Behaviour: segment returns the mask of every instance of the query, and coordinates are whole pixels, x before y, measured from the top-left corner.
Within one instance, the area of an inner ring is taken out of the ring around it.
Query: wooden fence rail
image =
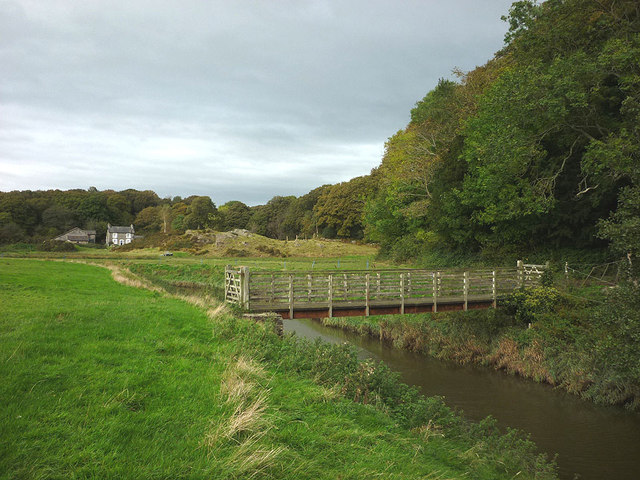
[[[253,312],[274,311],[287,318],[297,316],[330,316],[383,313],[400,313],[446,309],[456,306],[464,310],[489,305],[495,306],[498,299],[521,286],[533,286],[538,284],[547,265],[529,265],[519,261],[516,268],[486,269],[469,271],[395,270],[376,270],[287,272],[250,271],[248,267],[225,268],[225,299]]]

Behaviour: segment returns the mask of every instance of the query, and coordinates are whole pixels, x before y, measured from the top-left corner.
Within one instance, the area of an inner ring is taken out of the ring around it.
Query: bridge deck
[[[253,303],[250,311],[259,312],[278,312],[283,318],[321,318],[331,316],[335,317],[348,316],[367,316],[367,304],[363,301],[337,301],[330,306],[325,302],[301,302],[293,304],[293,308],[287,303]],[[417,313],[438,311],[465,310],[465,299],[461,296],[451,296],[437,299],[434,305],[433,297],[421,298],[408,298],[404,300],[404,309],[402,300],[397,299],[371,300],[368,305],[369,315],[377,315],[407,313]],[[467,297],[466,304],[466,309],[490,308],[493,304],[493,299],[491,295],[476,295]],[[293,317],[290,316],[293,311]]]

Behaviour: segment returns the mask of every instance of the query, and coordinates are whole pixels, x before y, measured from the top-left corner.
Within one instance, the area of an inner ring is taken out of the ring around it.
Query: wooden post
[[[401,304],[401,308],[400,313],[403,314],[405,313],[405,298],[404,294],[405,286],[405,277],[404,273],[400,273],[400,286]]]
[[[349,292],[348,283],[347,274],[343,274],[343,284],[344,290],[343,294],[344,296],[344,300],[348,300],[348,290]]]
[[[329,318],[331,318],[333,313],[333,275],[329,273],[328,280],[328,302]]]
[[[468,311],[468,302],[469,280],[469,272],[465,270],[463,280],[463,287],[464,305],[463,307],[464,311]]]
[[[368,316],[370,315],[370,275],[367,273],[365,277],[365,315]]]
[[[291,273],[289,276],[289,319],[293,319],[294,317],[294,291],[293,280],[293,276]]]
[[[275,303],[275,288],[274,275],[272,272],[270,280],[271,294],[270,303]]]
[[[492,305],[494,309],[497,307],[497,285],[496,270],[493,270],[492,275]]]
[[[379,301],[381,286],[381,277],[380,273],[377,273],[377,284],[376,299],[378,299]]]
[[[308,297],[308,302],[311,302],[312,286],[312,278],[311,274],[309,274],[307,275]]]
[[[438,286],[438,273],[440,272],[434,272],[433,275],[433,300],[432,311],[437,314],[437,308]]]
[[[411,276],[411,272],[408,272],[407,275],[407,293],[409,297],[411,297],[412,287]]]
[[[606,264],[605,268],[602,275],[601,274],[600,280],[602,281],[606,274],[610,265],[610,263]]]
[[[568,262],[565,262],[564,272],[565,278],[565,284],[568,285],[569,281],[569,271]]]
[[[524,265],[522,260],[518,260],[517,263],[517,278],[518,286],[523,287],[524,285]]]
[[[250,294],[249,290],[250,278],[249,267],[240,267],[241,289],[241,296],[240,294],[241,302],[241,306],[245,309],[250,310]]]
[[[225,265],[225,290],[224,297],[226,301],[228,299],[229,285],[229,277],[230,273],[229,270],[230,268],[228,264],[226,267]]]

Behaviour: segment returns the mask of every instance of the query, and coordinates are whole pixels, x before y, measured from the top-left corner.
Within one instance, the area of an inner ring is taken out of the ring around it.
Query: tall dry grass
[[[280,455],[285,449],[280,446],[274,446],[266,438],[272,426],[267,410],[269,393],[268,382],[264,368],[250,357],[241,356],[230,362],[222,375],[220,393],[220,401],[233,409],[227,417],[213,421],[205,435],[203,442],[210,454],[214,454],[216,449],[229,444],[233,444],[234,452],[226,461],[226,466],[235,478],[253,478],[265,470],[276,465]]]

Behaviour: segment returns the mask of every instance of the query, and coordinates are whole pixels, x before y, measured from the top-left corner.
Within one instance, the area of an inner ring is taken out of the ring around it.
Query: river
[[[598,479],[635,480],[640,478],[640,415],[619,408],[597,406],[568,393],[487,368],[472,366],[462,366],[395,348],[372,338],[323,326],[315,320],[284,320],[284,330],[311,339],[319,338],[332,343],[348,342],[358,347],[360,357],[384,361],[391,369],[399,373],[405,383],[416,386],[427,396],[442,395],[449,406],[462,409],[466,417],[478,420],[490,415],[496,418],[502,427],[514,427],[529,433],[542,452],[546,452],[552,457],[557,454],[560,478],[585,480]]]

